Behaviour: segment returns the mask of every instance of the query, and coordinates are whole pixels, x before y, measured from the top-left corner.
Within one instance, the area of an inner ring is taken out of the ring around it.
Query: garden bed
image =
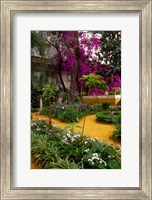
[[[37,163],[43,168],[48,169],[52,168],[63,169],[121,169],[121,153],[119,145],[112,145],[94,138],[91,138],[85,135],[82,135],[75,132],[71,128],[67,127],[62,129],[54,125],[51,130],[49,130],[47,122],[41,121],[32,121],[32,154]]]
[[[64,122],[70,123],[77,122],[83,117],[91,114],[95,114],[95,113],[100,111],[104,108],[102,108],[102,104],[86,105],[88,104],[53,104],[55,105],[51,105],[51,114],[52,118],[55,118],[60,120]],[[43,108],[42,112],[40,113],[47,116],[48,114],[48,110],[47,108]]]
[[[114,127],[112,124],[108,124],[98,123],[96,121],[96,115],[89,115],[85,117],[85,124],[84,131],[84,135],[88,135],[89,137],[94,138],[96,137],[109,143],[110,144],[120,144],[120,141],[114,140],[112,138],[113,133],[114,129]],[[61,121],[57,119],[52,119],[52,122],[53,126],[56,125],[60,127],[60,128],[69,127],[74,128],[72,129],[76,132],[82,132],[83,122],[84,124],[84,118],[81,118],[79,122],[75,123],[66,123]],[[42,119],[46,121],[48,121],[48,117],[41,115],[35,115],[35,113],[31,116],[33,116],[33,120],[37,120],[38,118]]]
[[[111,111],[107,110],[109,111],[105,110],[107,111],[103,111],[96,113],[97,121],[97,122],[104,123],[109,123],[113,124],[120,123],[121,121],[121,112],[119,111]]]

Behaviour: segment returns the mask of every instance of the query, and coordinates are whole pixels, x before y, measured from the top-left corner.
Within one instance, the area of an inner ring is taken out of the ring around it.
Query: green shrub
[[[49,129],[48,122],[47,122],[43,120],[39,119],[40,120],[33,120],[31,123],[31,130],[37,133],[38,134],[48,134]]]
[[[48,130],[48,134],[41,134],[32,128],[32,141],[31,146],[32,154],[37,163],[43,168],[47,169],[51,168],[68,169],[77,169],[81,168],[88,169],[121,169],[121,153],[120,146],[115,146],[99,140],[90,138],[87,136],[83,136],[79,134],[74,132],[72,128],[68,127],[62,129],[54,125],[51,130]]]
[[[114,112],[108,111],[102,111],[97,113],[96,112],[97,121],[103,123],[119,123],[121,120],[121,116],[120,111],[112,111]]]
[[[92,141],[87,144],[89,150],[87,153],[84,157],[84,168],[89,169],[120,169],[121,167],[121,158],[120,147],[118,146],[109,145],[108,143],[93,139]]]
[[[121,140],[121,123],[117,123],[115,126],[115,129],[113,133],[112,138],[117,140]]]
[[[115,105],[114,106],[110,106],[109,109],[111,111],[121,111],[121,106]]]
[[[68,106],[63,106],[61,112],[58,112],[58,119],[62,120],[60,121],[71,122],[75,122],[80,120],[78,119],[82,116],[81,114],[78,110],[74,110],[72,106],[70,105],[66,105]]]
[[[77,164],[73,161],[70,161],[67,156],[63,159],[61,159],[60,155],[59,157],[59,153],[58,148],[50,143],[50,139],[48,136],[44,135],[38,135],[33,132],[32,133],[32,149],[31,147],[32,154],[34,157],[34,158],[39,165],[40,166],[45,169],[53,168],[60,169],[76,169],[80,168],[79,164]]]
[[[115,94],[111,91],[107,93],[109,94],[107,95],[113,95]]]
[[[102,103],[102,109],[104,110],[108,110],[110,106],[110,103],[106,102]]]
[[[69,105],[63,104],[57,104],[52,106],[51,107],[51,112],[52,118],[56,118],[64,122],[69,122],[71,123],[79,121],[82,117],[83,117],[90,114],[94,114],[102,110],[102,105],[100,104],[89,105],[87,104],[67,104]],[[47,108],[44,108],[42,112],[40,113],[47,116],[48,113]]]

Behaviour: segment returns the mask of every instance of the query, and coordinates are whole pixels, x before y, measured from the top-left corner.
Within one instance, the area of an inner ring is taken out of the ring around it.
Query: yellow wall
[[[117,105],[120,100],[120,98],[111,97],[103,98],[92,97],[88,98],[90,97],[85,98],[87,97],[83,98],[82,96],[82,103],[90,104],[101,103],[107,102],[111,104],[112,105]]]

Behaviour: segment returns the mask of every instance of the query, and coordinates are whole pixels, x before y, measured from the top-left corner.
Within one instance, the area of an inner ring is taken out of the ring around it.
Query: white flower
[[[91,164],[94,165],[94,162],[92,160]]]
[[[91,162],[92,165],[94,165],[94,163],[92,159],[88,159],[88,162]]]
[[[89,142],[85,141],[84,144],[87,144]]]
[[[72,142],[76,140],[75,139],[74,137],[71,137],[71,140]]]
[[[104,163],[105,166],[107,166],[107,163],[103,160],[101,158],[99,162],[102,163]]]
[[[65,144],[69,144],[67,140],[63,140],[61,141]]]
[[[78,134],[74,135],[75,138],[80,137],[80,136],[81,135]]]
[[[68,133],[67,132],[67,137],[71,137],[72,136]]]
[[[61,108],[64,109],[64,107]]]
[[[96,157],[100,156],[96,153],[91,154]]]
[[[84,152],[88,152],[89,150],[90,149],[85,149]]]
[[[91,158],[93,159],[91,160],[96,160],[94,159],[99,160],[100,158],[95,156]]]

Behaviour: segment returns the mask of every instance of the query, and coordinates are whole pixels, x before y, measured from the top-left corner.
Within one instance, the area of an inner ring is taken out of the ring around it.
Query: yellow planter
[[[83,96],[82,99],[82,103],[90,104],[101,103],[101,104],[105,102],[111,103],[109,104],[112,105],[116,105],[120,102],[121,98],[121,95],[103,95],[101,96]]]

